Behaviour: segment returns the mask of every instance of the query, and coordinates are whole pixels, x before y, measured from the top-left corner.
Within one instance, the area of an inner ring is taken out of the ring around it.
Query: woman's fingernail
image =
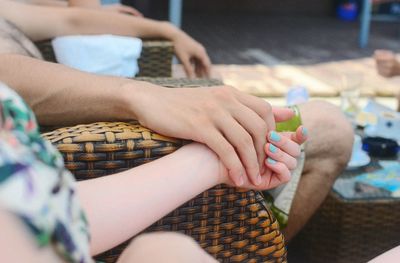
[[[270,158],[267,158],[267,162],[270,164],[276,164],[276,161]]]
[[[269,144],[269,148],[270,152],[275,153],[278,151],[278,148],[272,144]]]
[[[279,142],[281,138],[279,134],[277,132],[273,131],[270,133],[270,136],[271,140],[276,141],[274,142]]]
[[[303,136],[307,136],[308,134],[308,130],[304,127],[302,127],[302,134]]]

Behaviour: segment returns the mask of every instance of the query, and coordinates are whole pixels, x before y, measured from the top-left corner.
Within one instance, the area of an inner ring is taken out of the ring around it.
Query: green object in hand
[[[295,112],[295,116],[289,120],[288,121],[276,123],[276,131],[281,132],[294,132],[302,123],[299,109],[296,105],[289,107]]]

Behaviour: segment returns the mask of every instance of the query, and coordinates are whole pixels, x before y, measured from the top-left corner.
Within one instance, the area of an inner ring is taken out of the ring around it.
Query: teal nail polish
[[[304,127],[303,126],[302,131],[303,136],[307,136],[308,134],[308,130]]]
[[[267,158],[267,162],[271,164],[276,164],[276,161],[270,158]]]
[[[278,148],[272,144],[269,144],[269,148],[270,152],[275,153],[278,151]]]
[[[270,136],[271,140],[276,141],[274,142],[279,142],[281,138],[279,134],[277,132],[273,131],[270,133]]]

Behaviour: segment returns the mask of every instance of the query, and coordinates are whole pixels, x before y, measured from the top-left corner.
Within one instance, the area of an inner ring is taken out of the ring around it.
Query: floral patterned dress
[[[66,261],[83,263],[93,262],[89,252],[89,239],[88,224],[77,198],[75,190],[75,181],[72,175],[64,168],[62,157],[50,143],[41,138],[35,118],[32,112],[22,99],[11,89],[0,83],[0,208],[8,211],[20,218],[37,242],[38,247],[50,246]]]

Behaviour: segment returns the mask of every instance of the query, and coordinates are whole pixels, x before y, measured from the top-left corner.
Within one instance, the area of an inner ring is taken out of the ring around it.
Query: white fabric
[[[139,71],[137,60],[140,56],[142,48],[142,41],[137,38],[109,35],[78,35],[76,36],[64,36],[53,39],[52,43],[56,58],[59,63],[87,72],[104,75],[109,75],[123,77],[134,77]]]

